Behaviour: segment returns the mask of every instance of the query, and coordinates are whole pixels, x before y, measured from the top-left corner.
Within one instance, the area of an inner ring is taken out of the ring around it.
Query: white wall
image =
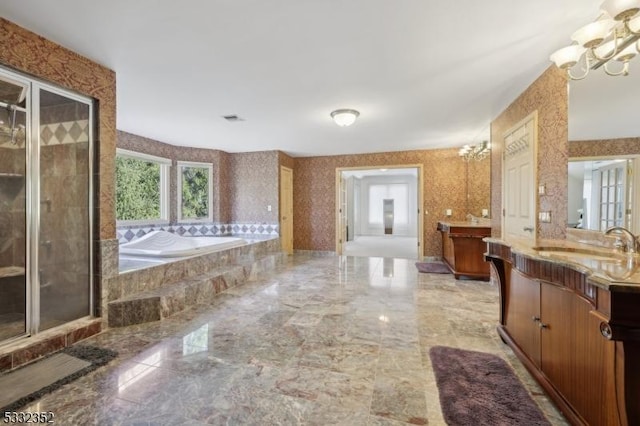
[[[369,189],[371,185],[406,184],[408,188],[408,225],[402,225],[394,222],[393,235],[417,237],[417,177],[408,175],[381,175],[379,176],[365,176],[358,180],[360,185],[354,185],[354,197],[359,199],[357,210],[355,231],[357,235],[384,235],[382,215],[380,215],[379,223],[369,223]]]
[[[346,178],[346,193],[347,201],[346,199],[347,211],[347,241],[353,241],[355,234],[355,220],[354,203],[355,199],[354,194],[354,185],[355,177],[351,176]]]
[[[568,223],[573,224],[577,223],[579,219],[579,214],[577,210],[583,208],[584,188],[584,165],[580,162],[569,162],[568,169],[569,167],[568,186]]]

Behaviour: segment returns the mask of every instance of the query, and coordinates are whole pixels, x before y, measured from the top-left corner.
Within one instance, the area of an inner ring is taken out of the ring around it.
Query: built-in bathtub
[[[156,258],[179,258],[200,255],[230,249],[247,245],[247,241],[243,238],[231,237],[185,237],[166,231],[152,231],[140,238],[125,244],[121,244],[119,249],[120,255],[137,256]]]

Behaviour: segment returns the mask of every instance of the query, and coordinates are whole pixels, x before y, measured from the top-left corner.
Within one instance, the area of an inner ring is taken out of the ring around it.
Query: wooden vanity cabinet
[[[508,303],[505,321],[505,327],[513,338],[539,369],[540,363],[540,330],[536,319],[540,318],[540,286],[539,282],[533,280],[529,280],[516,270],[512,270],[510,284],[507,290],[510,303]]]
[[[484,261],[484,252],[486,248],[483,238],[491,235],[491,227],[474,224],[470,222],[439,222],[437,228],[441,232],[442,238],[442,257],[445,263],[457,279],[463,276],[475,279],[489,280],[489,264]]]
[[[611,329],[616,314],[612,310],[612,294],[604,289],[593,287],[582,273],[568,267],[510,254],[507,259],[492,257],[490,247],[487,259],[491,261],[501,281],[501,324],[497,329],[501,336],[555,402],[571,423],[581,425],[639,425],[640,387],[640,371],[635,365],[638,361],[638,329],[622,331],[617,326]],[[628,293],[622,298],[639,300],[638,296]],[[503,248],[492,252],[505,254]]]

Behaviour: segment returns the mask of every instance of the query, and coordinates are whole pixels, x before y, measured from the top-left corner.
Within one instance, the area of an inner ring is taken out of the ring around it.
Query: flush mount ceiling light
[[[333,111],[330,115],[334,121],[338,126],[344,127],[349,126],[353,124],[360,113],[356,110],[352,109],[340,109]]]
[[[600,16],[593,22],[586,25],[574,32],[572,36],[573,44],[558,50],[549,57],[559,68],[564,69],[571,80],[580,80],[586,78],[590,70],[602,67],[606,74],[613,76],[628,75],[629,71],[629,61],[635,57],[640,51],[640,0],[607,0],[602,3]],[[579,74],[575,74],[572,70],[576,67],[580,68]],[[612,66],[613,59],[623,65]]]
[[[490,152],[490,145],[488,141],[484,141],[480,143],[475,145],[466,145],[461,148],[458,153],[463,161],[468,162],[473,159],[473,160],[480,161],[487,157]]]

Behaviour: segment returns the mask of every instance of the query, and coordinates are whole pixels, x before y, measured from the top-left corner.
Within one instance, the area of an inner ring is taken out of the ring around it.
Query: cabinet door
[[[602,320],[589,303],[571,290],[542,282],[541,287],[541,370],[554,386],[581,416],[589,424],[598,425],[619,424],[615,395],[615,343],[607,340],[600,334],[599,325]]]
[[[510,335],[521,349],[531,360],[536,366],[540,367],[540,331],[538,325],[538,320],[540,317],[540,282],[528,278],[516,270],[512,268],[510,279],[506,290],[507,302],[507,306],[505,322],[505,326]]]
[[[541,319],[540,323],[541,335],[541,369],[546,376],[563,395],[568,396],[572,391],[571,377],[572,369],[573,338],[572,333],[572,303],[576,295],[570,290],[550,284],[542,283],[541,288]]]

